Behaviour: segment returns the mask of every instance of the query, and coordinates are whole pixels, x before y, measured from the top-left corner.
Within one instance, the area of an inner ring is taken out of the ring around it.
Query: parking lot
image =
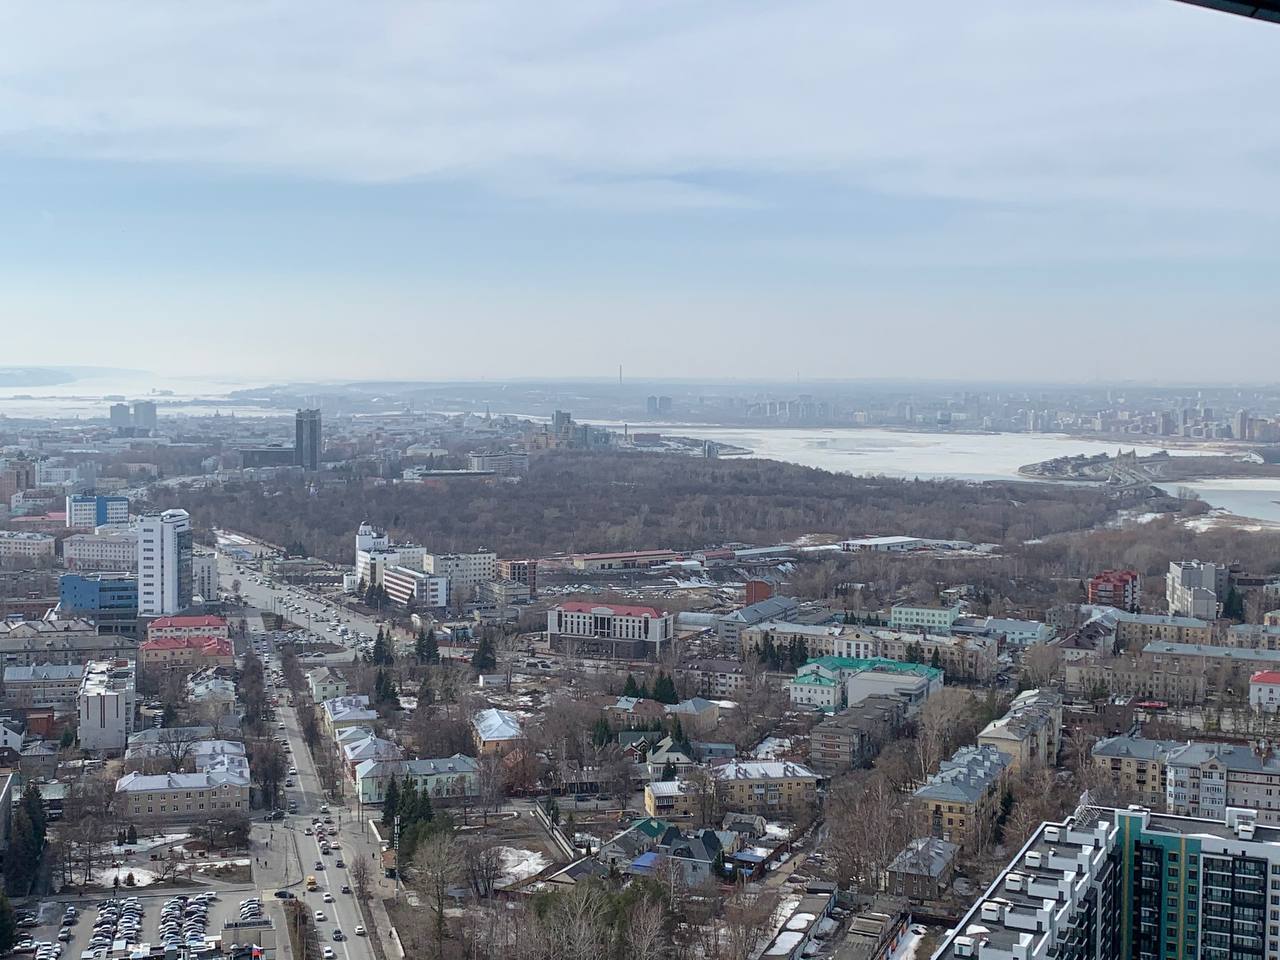
[[[77,898],[66,900],[53,899],[42,901],[38,917],[41,922],[35,927],[20,928],[20,936],[30,936],[37,942],[57,942],[66,904],[73,904],[79,912],[79,918],[70,927],[70,940],[63,944],[62,960],[77,960],[86,951],[90,950],[95,921],[99,914],[98,903],[113,900],[108,894],[100,901]],[[137,943],[163,944],[164,939],[159,932],[164,904],[176,894],[172,891],[149,893],[145,887],[135,892],[122,891],[116,902],[122,905],[120,919],[124,920],[123,905],[127,898],[136,896],[142,911],[138,923]],[[216,893],[218,899],[208,900],[205,933],[210,936],[220,935],[226,920],[239,919],[239,901],[258,894],[252,890],[229,890]],[[264,901],[264,914],[271,918],[279,930],[281,920],[278,906]],[[183,893],[190,896],[202,891],[189,890]]]

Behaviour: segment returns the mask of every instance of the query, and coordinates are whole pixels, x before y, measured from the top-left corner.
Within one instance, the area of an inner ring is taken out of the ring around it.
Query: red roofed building
[[[1255,710],[1267,713],[1274,713],[1280,710],[1280,671],[1265,670],[1256,672],[1250,678],[1249,696],[1250,704]]]
[[[586,656],[601,656],[619,659],[640,659],[655,658],[661,653],[662,645],[675,637],[674,616],[670,613],[644,606],[598,604],[587,602],[567,602],[547,611],[547,638],[553,648]]]
[[[234,665],[234,654],[231,641],[224,637],[200,636],[166,637],[144,641],[138,648],[138,667],[140,672],[179,670],[190,672],[209,667]]]
[[[1128,570],[1108,570],[1091,577],[1087,582],[1087,599],[1090,604],[1109,606],[1132,612],[1137,610],[1141,599],[1140,575],[1136,571]]]
[[[147,639],[152,640],[191,637],[214,637],[227,639],[229,634],[226,620],[220,617],[207,616],[169,616],[157,618],[149,623],[147,629]]]

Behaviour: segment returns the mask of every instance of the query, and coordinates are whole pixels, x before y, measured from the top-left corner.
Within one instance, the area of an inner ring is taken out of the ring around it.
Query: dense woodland
[[[1118,506],[1104,490],[1029,483],[983,484],[854,477],[768,460],[710,460],[649,454],[552,452],[534,458],[529,474],[517,483],[480,484],[462,480],[440,490],[411,484],[310,488],[302,482],[277,487],[247,483],[177,493],[177,505],[189,510],[200,527],[219,526],[247,531],[332,561],[350,562],[354,529],[365,518],[389,530],[394,538],[422,543],[438,551],[465,550],[484,545],[508,556],[665,547],[688,550],[729,541],[773,543],[815,532],[842,536],[895,533],[1008,544],[1092,526],[1106,520]]]

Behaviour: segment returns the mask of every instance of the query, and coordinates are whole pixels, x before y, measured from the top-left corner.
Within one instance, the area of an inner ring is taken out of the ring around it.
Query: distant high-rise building
[[[1249,424],[1250,416],[1248,410],[1240,409],[1235,416],[1233,426],[1233,438],[1240,440],[1245,440],[1249,439]]]
[[[150,430],[155,430],[157,423],[157,409],[154,401],[135,401],[133,405],[132,424],[135,428]]]
[[[172,509],[141,517],[138,529],[138,613],[147,616],[159,616],[176,614],[191,605],[193,592],[193,537],[189,515],[185,510]]]
[[[132,425],[132,419],[130,413],[129,406],[124,403],[115,403],[110,408],[109,418],[110,426],[120,428],[126,428]]]
[[[319,458],[322,444],[321,433],[321,412],[317,409],[297,410],[295,421],[295,464],[309,471],[319,470]]]
[[[646,400],[646,413],[649,415],[655,415],[658,413],[659,405],[659,398],[655,395],[649,395]]]

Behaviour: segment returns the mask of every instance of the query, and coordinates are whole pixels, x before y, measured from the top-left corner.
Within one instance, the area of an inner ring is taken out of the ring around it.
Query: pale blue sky
[[[1280,221],[1280,28],[1162,0],[932,0],[555,2],[113,4],[101,1],[0,7],[0,313],[7,362],[163,366],[177,338],[193,371],[273,378],[607,375],[621,360],[635,376],[887,376],[1001,378],[1274,379],[1280,285],[1275,238]]]

